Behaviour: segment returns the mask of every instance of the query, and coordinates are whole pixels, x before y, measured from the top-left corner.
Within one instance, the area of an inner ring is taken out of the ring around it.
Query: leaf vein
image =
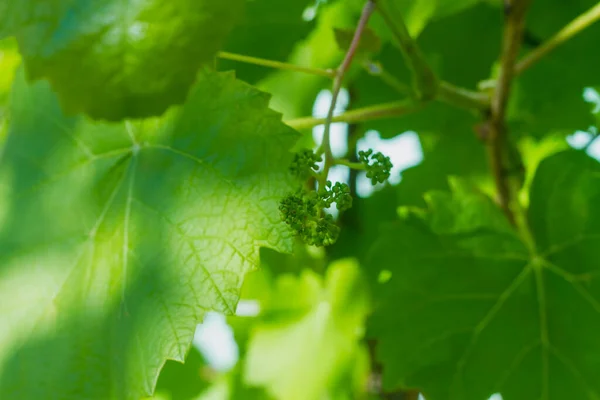
[[[482,332],[496,315],[508,299],[526,279],[532,271],[531,264],[527,264],[523,269],[508,286],[506,290],[500,294],[496,302],[489,311],[475,327],[471,340],[458,363],[456,371],[452,380],[452,386],[457,385],[459,377],[463,372],[467,360],[479,338],[479,337]]]
[[[585,379],[583,375],[576,366],[575,363],[562,353],[554,346],[549,346],[549,349],[554,355],[563,365],[567,367],[586,389],[588,391],[589,399],[592,400],[600,400],[600,396],[597,391],[590,386],[589,382]]]
[[[233,315],[233,307],[228,303],[222,290],[215,282],[210,271],[206,267],[202,261],[202,258],[199,254],[192,240],[181,229],[178,225],[174,222],[163,212],[157,209],[136,198],[132,199],[144,207],[158,215],[162,219],[177,233],[182,237],[188,246],[192,253],[191,253],[190,257],[195,257],[197,261],[197,265],[203,270],[210,284],[216,291],[219,298],[229,313]],[[198,268],[195,268],[192,273],[195,274]],[[224,240],[223,238],[219,238],[220,240]],[[193,278],[193,275],[189,278]]]

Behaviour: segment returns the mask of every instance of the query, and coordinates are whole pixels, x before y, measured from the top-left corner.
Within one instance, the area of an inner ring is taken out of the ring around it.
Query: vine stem
[[[437,94],[439,81],[435,74],[427,62],[420,49],[410,34],[402,18],[392,18],[385,7],[382,5],[382,1],[378,0],[378,12],[390,30],[396,41],[413,76],[417,97],[424,100],[433,99]],[[393,5],[389,2],[385,2],[389,8]],[[400,15],[395,9],[393,15]]]
[[[504,30],[500,66],[500,70],[490,108],[488,150],[491,168],[495,183],[499,202],[509,221],[514,225],[516,224],[515,214],[511,208],[516,195],[512,190],[507,172],[510,166],[506,165],[507,153],[509,144],[505,123],[506,111],[513,79],[516,75],[515,66],[519,51],[521,46],[525,22],[525,17],[531,0],[514,0],[509,2],[506,11],[506,20]]]
[[[402,116],[420,111],[427,106],[430,102],[422,101],[417,101],[409,99],[399,101],[379,104],[348,111],[339,115],[332,117],[331,122],[357,123]],[[488,108],[489,100],[488,95],[471,92],[464,93],[462,89],[454,87],[441,81],[439,95],[441,100],[447,103],[451,103],[458,106],[459,102],[464,108],[473,109],[477,109],[483,111]],[[312,128],[326,123],[328,118],[307,117],[303,117],[285,121],[286,124],[295,129],[300,130]],[[462,94],[457,94],[457,91],[462,91]]]
[[[444,81],[440,81],[437,91],[436,99],[447,104],[460,108],[471,110],[487,111],[490,106],[490,99],[488,95],[484,93],[471,91],[454,85]]]
[[[331,69],[324,69],[300,66],[293,64],[249,56],[226,52],[219,52],[217,56],[222,59],[256,65],[271,68],[298,72],[330,78],[336,78],[336,71]]]
[[[373,76],[377,77],[382,80],[382,82],[386,84],[400,94],[405,95],[411,95],[411,87],[398,79],[387,71],[380,63],[376,62],[368,61],[364,61],[362,64],[363,69],[369,74]]]
[[[358,162],[353,162],[349,160],[339,159],[335,161],[335,165],[341,165],[346,166],[353,170],[359,171],[363,171],[366,170],[366,166],[362,163]]]
[[[331,122],[356,123],[385,118],[400,116],[416,112],[425,107],[426,103],[420,102],[415,102],[410,100],[401,101],[381,104],[357,109],[349,111],[331,118]],[[298,130],[306,129],[325,124],[327,123],[327,118],[305,117],[286,121],[284,122],[289,126]]]
[[[519,61],[515,68],[515,74],[519,75],[529,68],[538,61],[556,48],[599,20],[600,20],[600,2],[576,18],[568,24],[551,38],[524,57],[523,59]]]
[[[316,154],[324,154],[325,158],[324,167],[322,173],[322,177],[319,183],[322,187],[327,179],[328,173],[333,161],[333,158],[330,143],[330,130],[334,115],[335,109],[344,78],[351,65],[359,46],[362,35],[375,8],[375,4],[373,0],[368,0],[363,8],[362,13],[349,48],[340,66],[336,71],[332,92],[332,98],[326,119],[325,124],[322,142]]]

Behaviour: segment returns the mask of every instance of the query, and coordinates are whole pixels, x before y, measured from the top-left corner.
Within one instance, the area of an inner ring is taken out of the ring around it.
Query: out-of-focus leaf
[[[21,58],[19,54],[16,41],[12,38],[0,41],[0,103],[5,104],[6,102],[14,80],[16,71],[21,62]]]
[[[356,51],[356,57],[361,58],[367,57],[368,55],[378,53],[381,49],[382,44],[381,40],[373,30],[367,28],[363,33],[360,40],[359,45]],[[334,30],[336,41],[340,49],[345,52],[349,49],[355,33],[355,29],[349,29],[335,28]]]
[[[473,6],[478,3],[482,2],[482,0],[456,0],[452,1],[444,0],[384,0],[384,2],[393,5],[393,9],[397,10],[400,14],[396,18],[402,18],[406,25],[410,33],[413,37],[417,37],[427,25],[428,23],[460,12]]]
[[[306,21],[303,17],[303,12],[308,6],[313,4],[314,0],[252,0],[246,2],[245,15],[236,25],[225,46],[226,51],[273,60],[286,61],[294,49],[297,43],[306,37],[314,27],[314,21]],[[246,64],[230,62],[223,60],[219,62],[220,69],[235,69],[238,78],[255,83],[272,71],[264,67]]]
[[[363,322],[369,307],[366,290],[357,265],[349,260],[341,260],[331,265],[324,280],[307,269],[299,276],[280,276],[268,303],[264,305],[262,321],[252,329],[247,357],[245,361],[245,382],[250,385],[263,386],[278,400],[316,400],[338,390],[351,395],[364,389],[364,374],[357,376],[356,371],[365,360],[364,351],[360,344]],[[339,387],[342,380],[348,383]]]
[[[583,100],[583,91],[585,87],[599,84],[598,66],[600,65],[600,57],[597,51],[597,39],[600,35],[600,24],[588,28],[571,39],[546,56],[517,79],[516,95],[512,102],[510,116],[515,128],[524,133],[539,136],[558,131],[569,134],[578,129],[585,129],[594,122],[588,105]],[[596,4],[596,0],[581,0],[575,2],[556,0],[533,1],[527,20],[527,27],[531,35],[542,40],[548,39],[574,18]]]
[[[244,4],[243,0],[215,1],[211,0],[129,1],[112,0],[97,2],[82,0],[58,0],[41,2],[34,0],[5,0],[0,3],[0,34],[17,36],[29,80],[47,78],[60,97],[63,108],[69,113],[84,112],[95,118],[110,120],[155,116],[161,114],[171,105],[183,103],[201,66],[211,62],[225,40]]]
[[[18,52],[16,41],[12,38],[0,40],[0,154],[3,153],[1,149],[4,143],[8,121],[8,102],[10,93],[17,69],[21,62],[21,58]]]

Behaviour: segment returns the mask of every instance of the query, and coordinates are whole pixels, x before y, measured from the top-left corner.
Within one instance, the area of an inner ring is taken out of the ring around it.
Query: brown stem
[[[506,162],[508,146],[508,141],[505,120],[507,107],[513,79],[515,75],[515,66],[521,45],[524,29],[526,12],[531,0],[508,0],[506,20],[504,30],[500,70],[496,85],[495,92],[491,100],[491,105],[489,123],[489,143],[488,141],[490,163],[495,182],[500,205],[511,223],[515,224],[515,217],[511,205],[515,194],[511,193],[511,188],[507,173],[509,167]]]

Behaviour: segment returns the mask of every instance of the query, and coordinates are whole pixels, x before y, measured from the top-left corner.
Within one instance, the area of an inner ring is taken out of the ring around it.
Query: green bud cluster
[[[328,180],[326,185],[317,191],[306,192],[302,191],[286,196],[280,203],[279,210],[283,221],[292,228],[297,235],[301,237],[304,242],[310,245],[319,246],[327,246],[335,243],[340,233],[340,229],[336,224],[332,216],[323,211],[335,203],[338,210],[343,211],[349,209],[352,205],[352,198],[348,185],[339,182],[334,185]]]
[[[295,176],[301,179],[306,179],[310,175],[312,171],[317,171],[318,167],[317,163],[322,161],[322,157],[318,155],[312,150],[303,150],[297,153],[296,153],[293,161],[289,168],[291,173]]]
[[[393,165],[388,157],[379,152],[375,153],[370,149],[367,151],[359,151],[359,161],[366,166],[367,177],[371,180],[372,185],[385,182],[389,177]]]
[[[324,208],[329,208],[335,202],[337,210],[344,211],[352,207],[352,197],[350,193],[350,189],[348,185],[343,183],[337,182],[333,187],[331,181],[327,181],[326,186],[318,191],[318,195],[321,202],[321,206]]]

